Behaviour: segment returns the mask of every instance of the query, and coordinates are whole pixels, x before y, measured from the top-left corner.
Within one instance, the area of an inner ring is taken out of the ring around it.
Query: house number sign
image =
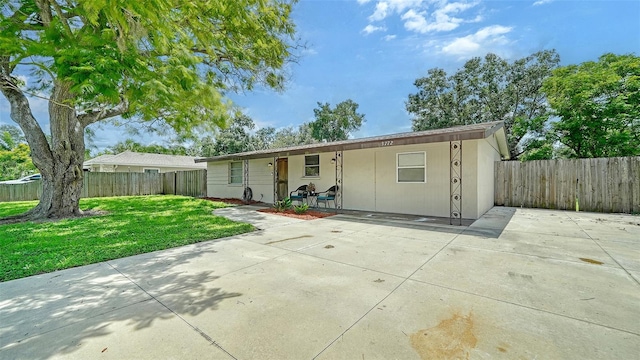
[[[390,141],[383,141],[381,142],[381,146],[389,146],[393,145],[393,140],[388,140]]]

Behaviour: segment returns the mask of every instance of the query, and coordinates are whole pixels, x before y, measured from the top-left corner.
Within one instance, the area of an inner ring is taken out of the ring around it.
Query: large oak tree
[[[283,83],[282,67],[291,57],[295,31],[290,15],[294,0],[128,0],[116,1],[94,0],[0,0],[0,90],[11,106],[11,117],[21,128],[32,151],[33,162],[43,175],[43,193],[37,206],[24,215],[24,219],[69,217],[81,214],[78,206],[83,177],[82,164],[85,152],[84,131],[89,125],[118,117],[146,122],[154,126],[167,125],[181,133],[213,127],[224,123],[230,107],[224,93],[229,90],[250,89],[259,84],[278,89]],[[34,116],[28,100],[29,96],[44,97],[49,103],[49,132],[45,131]],[[29,80],[29,88],[20,79],[26,75]],[[51,137],[51,144],[45,139],[48,132]]]
[[[418,93],[410,94],[405,108],[413,116],[412,129],[416,131],[503,120],[505,124],[510,155],[514,159],[534,145],[538,135],[543,132],[545,123],[549,116],[549,109],[542,87],[544,80],[551,75],[551,71],[558,66],[560,56],[553,50],[545,50],[510,62],[494,54],[487,54],[484,58],[476,57],[467,61],[461,69],[451,74],[440,68],[429,69],[427,76],[417,79],[414,84],[418,89]]]

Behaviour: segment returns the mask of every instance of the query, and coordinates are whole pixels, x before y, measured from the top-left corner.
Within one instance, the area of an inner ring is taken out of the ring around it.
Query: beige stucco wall
[[[326,190],[335,184],[336,174],[335,169],[335,165],[331,164],[331,159],[335,157],[334,151],[329,153],[310,153],[306,155],[320,155],[320,176],[316,177],[304,177],[304,161],[305,155],[292,156],[288,157],[288,190],[289,192],[293,191],[302,185],[307,185],[312,182],[316,185],[316,191],[321,192]]]
[[[450,215],[449,185],[450,181],[450,157],[449,142],[344,151],[343,156],[343,208],[347,209],[446,217]],[[493,206],[494,161],[500,160],[495,139],[491,136],[489,139],[464,141],[462,147],[462,218],[476,219]],[[336,181],[335,165],[330,162],[336,153],[320,153],[320,177],[304,177],[304,155],[288,156],[288,186],[290,191],[310,182],[316,184],[317,191],[323,191],[334,185]],[[268,163],[273,162],[273,158],[249,160],[249,185],[253,191],[254,199],[273,204],[273,167],[269,167]],[[208,196],[221,197],[241,198],[243,193],[242,185],[228,185],[229,161],[208,163]],[[426,153],[426,183],[397,183],[397,153],[422,152]]]
[[[450,208],[449,197],[449,143],[424,144],[350,151],[344,153],[344,185],[343,208],[348,209],[448,217]],[[477,212],[475,177],[477,149],[474,143],[465,141],[463,145],[463,218],[476,218]],[[408,152],[422,152],[426,153],[426,183],[397,183],[397,154]]]
[[[209,162],[207,168],[207,196],[211,197],[228,198],[242,198],[244,191],[242,184],[229,184],[229,165],[230,161],[224,161],[220,162]],[[274,160],[270,158],[268,159],[257,159],[249,160],[249,182],[248,186],[252,189],[254,200],[261,201],[268,203],[273,203],[273,168],[267,165]]]
[[[207,162],[207,196],[211,197],[226,198],[242,198],[243,191],[242,184],[229,184],[229,161],[224,161],[220,162]]]
[[[494,195],[495,183],[495,164],[497,161],[501,161],[501,156],[498,150],[498,144],[494,135],[486,139],[478,141],[478,146],[479,152],[483,155],[478,157],[478,210],[479,217],[494,206],[495,199]]]

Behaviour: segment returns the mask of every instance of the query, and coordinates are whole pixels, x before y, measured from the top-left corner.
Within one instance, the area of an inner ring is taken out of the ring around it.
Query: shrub
[[[304,213],[309,209],[309,205],[305,203],[302,204],[294,206],[294,209],[295,213],[299,214],[303,214]]]
[[[278,212],[282,212],[292,207],[292,203],[291,198],[287,197],[282,200],[278,201],[275,202],[273,206],[276,211]]]

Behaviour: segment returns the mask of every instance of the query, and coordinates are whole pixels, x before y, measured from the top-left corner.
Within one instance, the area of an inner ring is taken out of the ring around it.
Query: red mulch
[[[256,211],[274,214],[288,217],[300,219],[305,220],[312,220],[331,216],[336,215],[335,213],[319,212],[320,211],[308,210],[302,214],[298,214],[293,210],[286,210],[282,212],[278,212],[272,208],[261,209]]]
[[[202,199],[211,201],[228,203],[229,204],[241,205],[256,204],[261,204],[261,202],[253,200],[249,202],[246,202],[241,199],[233,198],[225,198],[207,197],[203,197]]]

